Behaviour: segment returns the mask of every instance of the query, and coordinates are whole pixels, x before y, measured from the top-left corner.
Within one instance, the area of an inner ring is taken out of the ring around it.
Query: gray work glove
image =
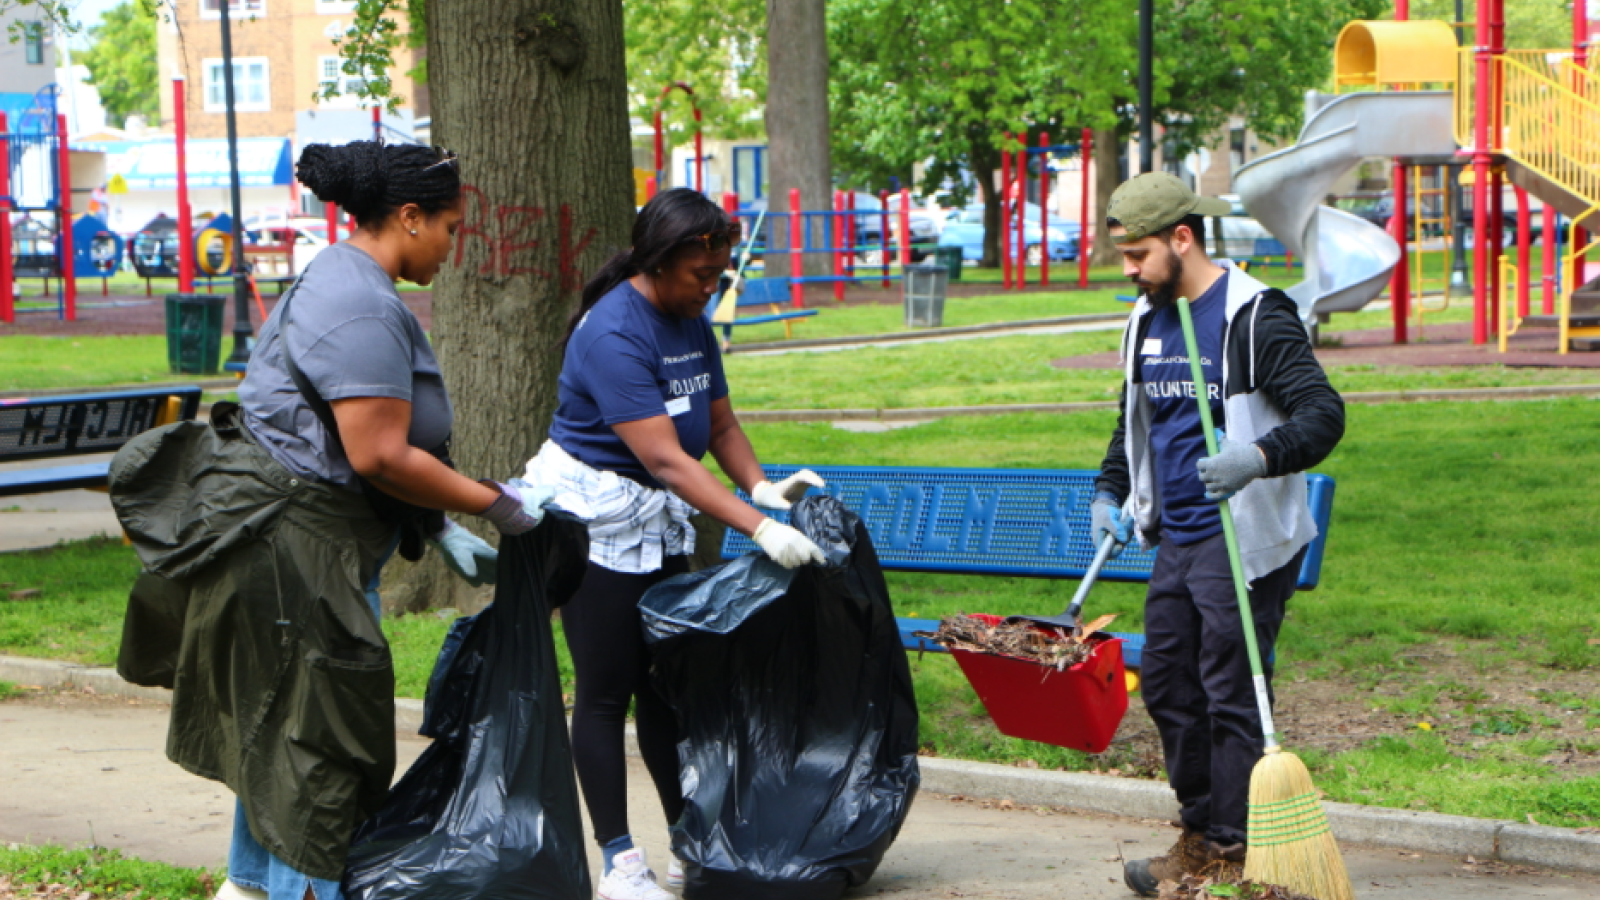
[[[544,512],[543,505],[551,500],[555,493],[554,489],[543,485],[533,485],[521,479],[514,479],[508,483],[499,483],[487,480],[479,482],[499,491],[501,495],[490,507],[478,515],[494,524],[503,535],[514,536],[530,531],[540,524]]]
[[[1132,516],[1124,512],[1117,500],[1112,494],[1104,491],[1097,493],[1091,505],[1091,535],[1095,548],[1099,547],[1108,533],[1114,537],[1113,548],[1109,558],[1116,558],[1132,538],[1134,522]]]
[[[1219,430],[1219,448],[1216,456],[1201,458],[1197,464],[1199,476],[1206,489],[1205,497],[1209,500],[1220,501],[1228,499],[1255,479],[1266,476],[1268,467],[1264,453],[1256,444],[1236,442],[1227,439],[1225,434]]]
[[[447,566],[469,584],[474,587],[495,583],[497,568],[497,550],[470,531],[447,518],[445,528],[428,540],[440,552]]]

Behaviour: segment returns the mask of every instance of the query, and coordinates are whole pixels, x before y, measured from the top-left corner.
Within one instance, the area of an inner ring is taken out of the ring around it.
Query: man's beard
[[[1182,258],[1178,254],[1169,252],[1170,266],[1168,276],[1158,283],[1151,283],[1135,280],[1135,284],[1140,288],[1152,308],[1159,309],[1174,304],[1177,298],[1178,290],[1183,274]]]

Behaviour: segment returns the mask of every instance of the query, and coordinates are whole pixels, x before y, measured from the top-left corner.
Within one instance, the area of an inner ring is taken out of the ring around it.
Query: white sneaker
[[[241,886],[231,880],[225,879],[215,896],[213,900],[267,900],[268,896],[267,892]]]
[[[682,862],[674,856],[669,864],[666,879],[666,883],[669,888],[681,888],[684,884],[684,872]]]
[[[619,853],[612,857],[612,869],[600,882],[597,893],[600,900],[675,900],[674,896],[659,885],[654,874],[648,867],[643,848],[636,847]]]

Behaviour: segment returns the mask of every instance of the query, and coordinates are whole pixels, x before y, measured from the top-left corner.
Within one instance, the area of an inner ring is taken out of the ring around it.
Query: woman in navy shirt
[[[607,867],[597,891],[603,900],[668,900],[630,835],[627,819],[624,723],[633,701],[639,745],[670,823],[682,813],[675,714],[648,681],[649,662],[637,604],[646,589],[685,570],[695,542],[689,516],[697,510],[752,538],[768,555],[787,568],[823,560],[820,549],[796,530],[773,520],[736,497],[700,462],[708,450],[728,476],[763,507],[784,509],[822,480],[806,470],[776,485],[768,482],[731,407],[717,343],[704,312],[740,238],[739,224],[708,199],[686,188],[661,192],[641,209],[632,231],[632,248],[614,256],[586,286],[567,335],[556,411],[547,442],[529,466],[530,478],[557,485],[566,498],[581,498],[592,541],[585,582],[561,614],[576,672],[577,691],[572,734],[578,775]],[[676,859],[668,870],[668,885],[682,883]]]

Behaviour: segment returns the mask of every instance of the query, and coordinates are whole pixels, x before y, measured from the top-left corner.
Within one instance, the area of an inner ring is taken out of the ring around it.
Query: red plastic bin
[[[1000,732],[1009,736],[1099,754],[1108,747],[1129,705],[1120,639],[1097,634],[1090,639],[1095,645],[1090,658],[1061,672],[1029,660],[955,649],[951,651]],[[997,625],[1004,617],[976,614],[972,617]]]

